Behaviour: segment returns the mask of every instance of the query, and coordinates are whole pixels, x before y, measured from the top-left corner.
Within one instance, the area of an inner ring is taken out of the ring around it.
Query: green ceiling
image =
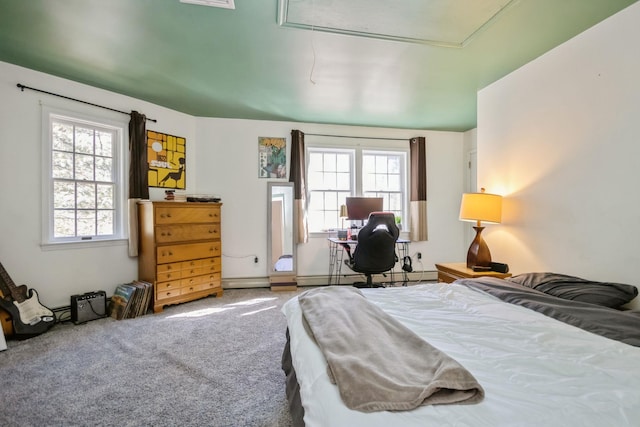
[[[278,25],[278,0],[235,0],[235,10],[185,4],[175,0],[0,0],[0,60],[134,97],[196,116],[274,120],[389,127],[464,131],[476,127],[476,93],[480,89],[636,1],[632,0],[514,0],[487,25],[463,47],[447,47],[287,27]],[[376,15],[363,13],[356,16],[337,15],[346,28]],[[419,27],[430,21],[407,9],[406,24]],[[383,5],[389,0],[358,0],[361,12]],[[457,5],[461,20],[466,12]],[[31,86],[32,81],[15,82]],[[414,6],[417,0],[404,0]],[[296,0],[299,4],[313,0]]]

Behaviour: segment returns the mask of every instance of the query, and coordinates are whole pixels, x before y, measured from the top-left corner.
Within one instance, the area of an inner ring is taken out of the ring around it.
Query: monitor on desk
[[[347,208],[348,220],[358,220],[363,221],[368,219],[370,213],[383,210],[383,197],[347,197],[345,203]]]

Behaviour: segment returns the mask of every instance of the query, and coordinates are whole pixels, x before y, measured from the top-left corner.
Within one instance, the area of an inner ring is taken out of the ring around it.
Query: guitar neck
[[[17,287],[5,269],[0,261],[0,289],[5,297],[8,296],[12,296],[13,299],[21,303],[24,299],[17,290]]]

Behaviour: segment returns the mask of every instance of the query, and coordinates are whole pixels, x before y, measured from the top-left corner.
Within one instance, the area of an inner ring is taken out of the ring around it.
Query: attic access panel
[[[281,26],[300,28],[342,34],[459,48],[463,47],[488,26],[509,6],[517,0],[405,0],[401,1],[379,0],[351,0],[347,2],[337,2],[333,0],[278,0],[279,9],[278,22]]]
[[[230,9],[235,9],[234,0],[180,0],[181,3],[193,4],[198,5],[216,7]]]

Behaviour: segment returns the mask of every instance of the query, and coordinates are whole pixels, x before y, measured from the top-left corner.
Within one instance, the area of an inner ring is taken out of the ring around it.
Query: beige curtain
[[[134,257],[138,255],[138,225],[137,202],[142,199],[149,199],[148,178],[148,170],[146,152],[146,116],[132,110],[129,125],[129,157],[130,161],[129,170],[129,189],[128,212],[128,230],[129,256]]]
[[[289,181],[294,183],[294,205],[296,221],[296,229],[297,243],[304,243],[308,242],[308,226],[306,206],[305,158],[304,133],[299,130],[291,130],[291,159]]]
[[[427,193],[426,170],[426,142],[424,137],[418,137],[410,139],[410,241],[424,241],[428,240],[427,222]]]

